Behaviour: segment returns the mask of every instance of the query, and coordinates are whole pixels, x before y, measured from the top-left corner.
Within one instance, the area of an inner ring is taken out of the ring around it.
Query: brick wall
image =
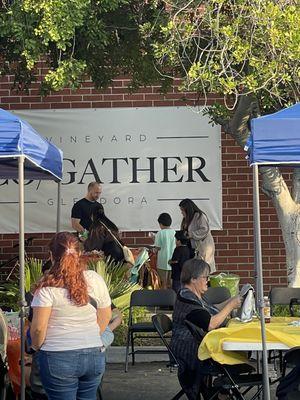
[[[252,190],[252,171],[247,164],[244,158],[244,153],[229,136],[222,134],[222,152],[223,200],[223,230],[213,232],[216,245],[216,263],[218,270],[236,272],[242,277],[242,281],[251,281],[254,274],[253,257],[253,229]],[[38,81],[32,84],[28,94],[20,94],[12,88],[13,77],[7,76],[0,79],[0,107],[8,110],[25,109],[91,108],[132,107],[175,106],[194,105],[195,95],[192,93],[180,94],[176,83],[171,91],[165,95],[159,94],[159,87],[152,87],[142,88],[133,94],[129,93],[127,87],[130,79],[122,78],[114,80],[113,85],[106,90],[97,90],[93,88],[92,82],[85,82],[80,89],[74,91],[67,89],[51,94],[45,98],[39,96],[39,85]],[[271,202],[261,193],[261,211],[263,262],[265,290],[269,290],[271,286],[286,286],[285,252],[275,210]],[[17,249],[12,247],[17,244],[17,237],[11,234],[0,234],[0,262],[9,258],[16,253]],[[30,248],[29,254],[38,257],[45,256],[46,246],[52,234],[38,234],[28,235],[37,237]],[[147,232],[126,232],[123,240],[129,245],[143,245],[151,242]],[[41,67],[39,74],[45,72]],[[207,102],[213,101],[213,96]]]

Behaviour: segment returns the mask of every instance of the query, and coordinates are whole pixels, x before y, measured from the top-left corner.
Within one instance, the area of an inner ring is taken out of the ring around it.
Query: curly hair
[[[69,294],[69,298],[75,305],[80,306],[88,304],[89,298],[86,281],[84,277],[84,271],[86,267],[85,259],[81,256],[80,252],[79,241],[74,235],[68,232],[60,232],[53,237],[49,244],[49,248],[51,252],[53,264],[48,272],[41,278],[36,287],[37,290],[43,287],[55,287],[68,289]]]

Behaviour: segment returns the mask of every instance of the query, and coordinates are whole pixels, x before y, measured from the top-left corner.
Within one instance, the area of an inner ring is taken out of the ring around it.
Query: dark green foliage
[[[163,5],[156,1],[104,0],[25,0],[23,1],[5,2],[0,11],[0,73],[5,74],[15,74],[15,86],[20,89],[28,88],[35,72],[37,64],[41,59],[47,62],[49,70],[42,82],[42,91],[45,95],[50,90],[59,90],[65,87],[77,88],[84,79],[90,77],[98,89],[109,85],[112,79],[118,75],[123,74],[132,76],[132,87],[150,84],[158,80],[160,76],[154,68],[153,51],[152,44],[142,33],[144,24],[154,25],[161,17]],[[155,27],[151,33],[155,34]]]

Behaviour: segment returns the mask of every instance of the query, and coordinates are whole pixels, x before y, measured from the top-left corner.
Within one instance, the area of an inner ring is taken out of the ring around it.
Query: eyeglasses
[[[199,276],[199,278],[203,278],[207,280],[205,281],[209,281],[210,277],[211,276],[207,275],[205,276]]]

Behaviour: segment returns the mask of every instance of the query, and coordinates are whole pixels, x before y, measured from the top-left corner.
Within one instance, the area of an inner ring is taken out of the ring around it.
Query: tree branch
[[[259,115],[259,108],[257,99],[255,97],[246,95],[248,96],[241,95],[238,101],[236,109],[231,119],[228,124],[224,126],[225,131],[231,135],[243,149],[250,132],[249,125],[250,119],[254,117]]]
[[[298,167],[299,168],[295,167],[293,173],[293,189],[292,194],[293,192],[293,198],[296,203],[299,203],[300,201],[300,168]]]
[[[278,211],[283,214],[288,214],[292,212],[295,208],[295,203],[278,167],[260,167],[259,170],[262,177],[262,190],[273,202],[277,210]]]

